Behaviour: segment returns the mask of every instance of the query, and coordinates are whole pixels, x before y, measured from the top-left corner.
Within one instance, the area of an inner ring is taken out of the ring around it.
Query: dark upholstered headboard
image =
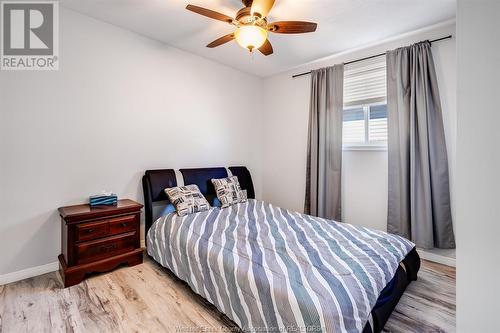
[[[178,186],[174,169],[160,169],[158,170],[147,170],[142,179],[144,194],[145,218],[145,231],[146,235],[153,222],[153,202],[167,201],[169,199],[163,189]],[[196,184],[200,189],[201,193],[204,194],[208,201],[212,204],[212,200],[216,195],[215,190],[210,179],[224,178],[229,176],[225,167],[216,167],[214,168],[206,168],[180,169],[184,181],[184,185]],[[241,166],[237,167],[228,167],[233,175],[237,176],[242,189],[247,191],[248,198],[255,198],[254,185],[249,171],[246,167]]]

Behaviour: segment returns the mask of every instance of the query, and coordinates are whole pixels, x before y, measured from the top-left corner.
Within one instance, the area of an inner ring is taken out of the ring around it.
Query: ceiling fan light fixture
[[[241,46],[251,52],[256,49],[265,56],[271,56],[274,52],[273,47],[268,38],[268,33],[287,34],[298,34],[314,32],[317,28],[317,24],[312,22],[296,21],[281,21],[268,23],[267,17],[276,0],[241,0],[245,7],[240,9],[233,18],[224,14],[205,8],[189,4],[186,7],[187,10],[209,18],[227,23],[236,28],[234,32],[218,38],[205,46],[209,48],[214,48],[235,40]]]
[[[244,25],[246,26],[241,26],[236,29],[234,36],[238,44],[244,48],[250,51],[260,48],[265,42],[268,36],[268,31],[259,26],[255,25]]]

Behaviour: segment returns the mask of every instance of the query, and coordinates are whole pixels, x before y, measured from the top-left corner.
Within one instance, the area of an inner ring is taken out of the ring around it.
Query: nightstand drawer
[[[83,241],[92,240],[103,237],[107,236],[109,232],[109,226],[107,220],[103,220],[101,221],[93,222],[81,224],[76,226],[76,241],[79,242]]]
[[[88,263],[102,258],[106,258],[133,250],[136,248],[137,239],[136,232],[130,233],[118,236],[114,236],[99,240],[82,243],[76,245],[76,252],[78,264]]]
[[[113,218],[109,220],[108,219],[109,225],[109,234],[111,235],[115,235],[138,230],[137,225],[137,220],[136,215],[126,215],[128,216],[124,216]]]

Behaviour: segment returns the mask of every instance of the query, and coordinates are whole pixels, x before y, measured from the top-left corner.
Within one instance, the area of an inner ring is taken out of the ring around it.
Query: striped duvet
[[[247,332],[361,332],[380,293],[394,275],[399,264],[415,245],[409,241],[397,236],[378,231],[301,214],[277,207],[261,201],[249,200],[245,203],[237,204],[224,209],[216,208],[182,217],[172,213],[158,219],[149,230],[147,237],[147,249],[150,256],[190,285],[192,289],[209,301]]]

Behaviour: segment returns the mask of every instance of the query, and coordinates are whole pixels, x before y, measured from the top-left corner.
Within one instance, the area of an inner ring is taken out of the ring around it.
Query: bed
[[[225,208],[213,207],[207,211],[180,217],[174,212],[155,218],[153,211],[154,204],[167,201],[164,188],[177,186],[176,172],[171,169],[145,171],[143,181],[146,221],[146,242],[148,255],[183,281],[244,331],[273,332],[381,332],[386,322],[409,283],[416,280],[420,262],[414,244],[401,237],[361,227],[310,216],[287,210],[256,199],[251,175],[246,167],[180,169],[185,185],[196,184],[210,203],[216,195],[210,179],[228,177],[228,171],[239,178],[241,188],[247,191],[249,201]]]

